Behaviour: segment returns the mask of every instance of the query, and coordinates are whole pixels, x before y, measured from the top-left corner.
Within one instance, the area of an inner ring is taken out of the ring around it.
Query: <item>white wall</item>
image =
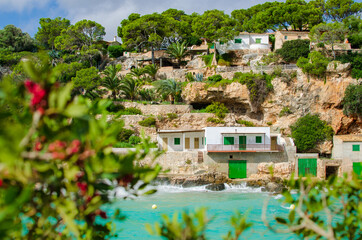
[[[171,132],[169,133],[159,133],[157,136],[157,140],[159,148],[162,149],[163,143],[163,138],[167,138],[168,146],[167,152],[168,151],[182,151],[187,150],[185,151],[195,150],[194,146],[195,138],[199,138],[199,146],[198,150],[202,150],[205,148],[204,141],[204,132]],[[185,149],[185,138],[190,138],[190,147],[189,149]],[[176,138],[180,138],[180,145],[175,145],[174,143],[174,139]]]
[[[268,127],[206,127],[205,130],[206,144],[223,144],[223,140],[224,136],[231,136],[235,137],[234,143],[238,145],[239,137],[240,136],[247,136],[247,144],[256,144],[255,141],[255,137],[258,136],[262,136],[262,143],[260,144],[270,144],[270,128]],[[233,133],[231,134],[221,134],[223,133]]]
[[[253,49],[270,49],[269,40],[269,35],[264,34],[266,35],[254,34],[256,35],[250,34],[243,34],[238,36],[234,37],[234,39],[227,42],[222,45],[221,46],[219,42],[216,43],[216,47],[220,52],[222,54],[232,50]],[[235,39],[241,39],[243,43],[235,43]],[[262,39],[261,40],[260,44],[258,43],[257,45],[256,40],[258,38]]]

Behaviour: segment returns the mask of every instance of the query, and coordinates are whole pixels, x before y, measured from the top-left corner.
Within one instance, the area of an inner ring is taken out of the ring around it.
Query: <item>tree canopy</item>
[[[35,44],[33,39],[32,39],[28,33],[24,33],[21,29],[13,25],[8,25],[3,28],[5,29],[0,30],[0,48],[1,48],[16,52],[25,51],[30,51],[34,49],[35,48]]]
[[[54,48],[54,42],[57,37],[60,36],[61,32],[66,29],[70,26],[70,21],[67,19],[58,17],[53,19],[47,18],[40,18],[39,22],[40,26],[39,28],[38,26],[38,32],[35,34],[35,38],[39,43],[43,45],[47,48],[52,49]]]
[[[56,38],[54,44],[57,49],[64,50],[73,50],[77,49],[80,50],[84,46],[90,46],[99,40],[102,40],[105,34],[105,28],[100,24],[90,20],[81,20],[74,25],[70,25],[67,29],[64,29],[61,33],[61,35]]]

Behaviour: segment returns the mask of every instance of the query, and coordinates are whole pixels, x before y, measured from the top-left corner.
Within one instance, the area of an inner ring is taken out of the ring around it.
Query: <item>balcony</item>
[[[207,144],[207,152],[281,152],[284,150],[283,146],[275,144],[271,145],[272,144],[235,144],[231,145],[215,144]]]

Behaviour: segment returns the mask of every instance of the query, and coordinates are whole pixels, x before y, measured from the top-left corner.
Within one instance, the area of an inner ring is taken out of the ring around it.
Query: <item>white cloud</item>
[[[50,0],[0,0],[0,7],[1,11],[5,12],[9,12],[13,11],[18,12],[29,11],[35,8],[41,8],[45,6],[49,1]]]
[[[84,19],[92,20],[98,22],[106,28],[106,40],[113,40],[113,38],[117,33],[117,28],[122,20],[128,17],[129,14],[136,12],[136,13],[145,14],[156,12],[161,12],[170,8],[175,8],[180,10],[184,10],[188,15],[194,12],[202,13],[206,10],[213,9],[223,10],[229,14],[235,9],[248,8],[257,4],[266,2],[266,0],[222,0],[224,1],[208,0],[174,0],[170,1],[160,0],[84,0],[57,0],[58,6],[68,14],[67,16],[62,16],[71,20],[73,24],[78,21]]]

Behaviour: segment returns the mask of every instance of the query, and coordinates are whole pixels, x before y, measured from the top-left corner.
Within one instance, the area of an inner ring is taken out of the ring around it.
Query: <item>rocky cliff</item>
[[[272,126],[273,130],[288,134],[290,125],[294,123],[298,118],[308,113],[319,114],[321,119],[327,121],[333,128],[337,134],[362,133],[362,123],[361,119],[348,117],[343,114],[343,103],[344,91],[349,84],[359,84],[358,80],[354,79],[349,76],[349,65],[337,64],[334,66],[329,66],[326,79],[317,79],[306,76],[301,70],[298,70],[295,78],[278,77],[274,78],[272,82],[274,89],[267,97],[261,107],[261,111],[256,114],[251,111],[252,107],[249,98],[249,93],[246,86],[236,82],[222,87],[212,88],[214,87],[207,88],[205,83],[189,83],[183,91],[183,97],[186,102],[190,104],[196,104],[201,103],[206,104],[215,101],[223,102],[235,115],[235,119],[245,118],[249,119],[257,125]],[[290,109],[285,114],[281,114],[283,108]],[[291,72],[286,74],[292,74]]]

